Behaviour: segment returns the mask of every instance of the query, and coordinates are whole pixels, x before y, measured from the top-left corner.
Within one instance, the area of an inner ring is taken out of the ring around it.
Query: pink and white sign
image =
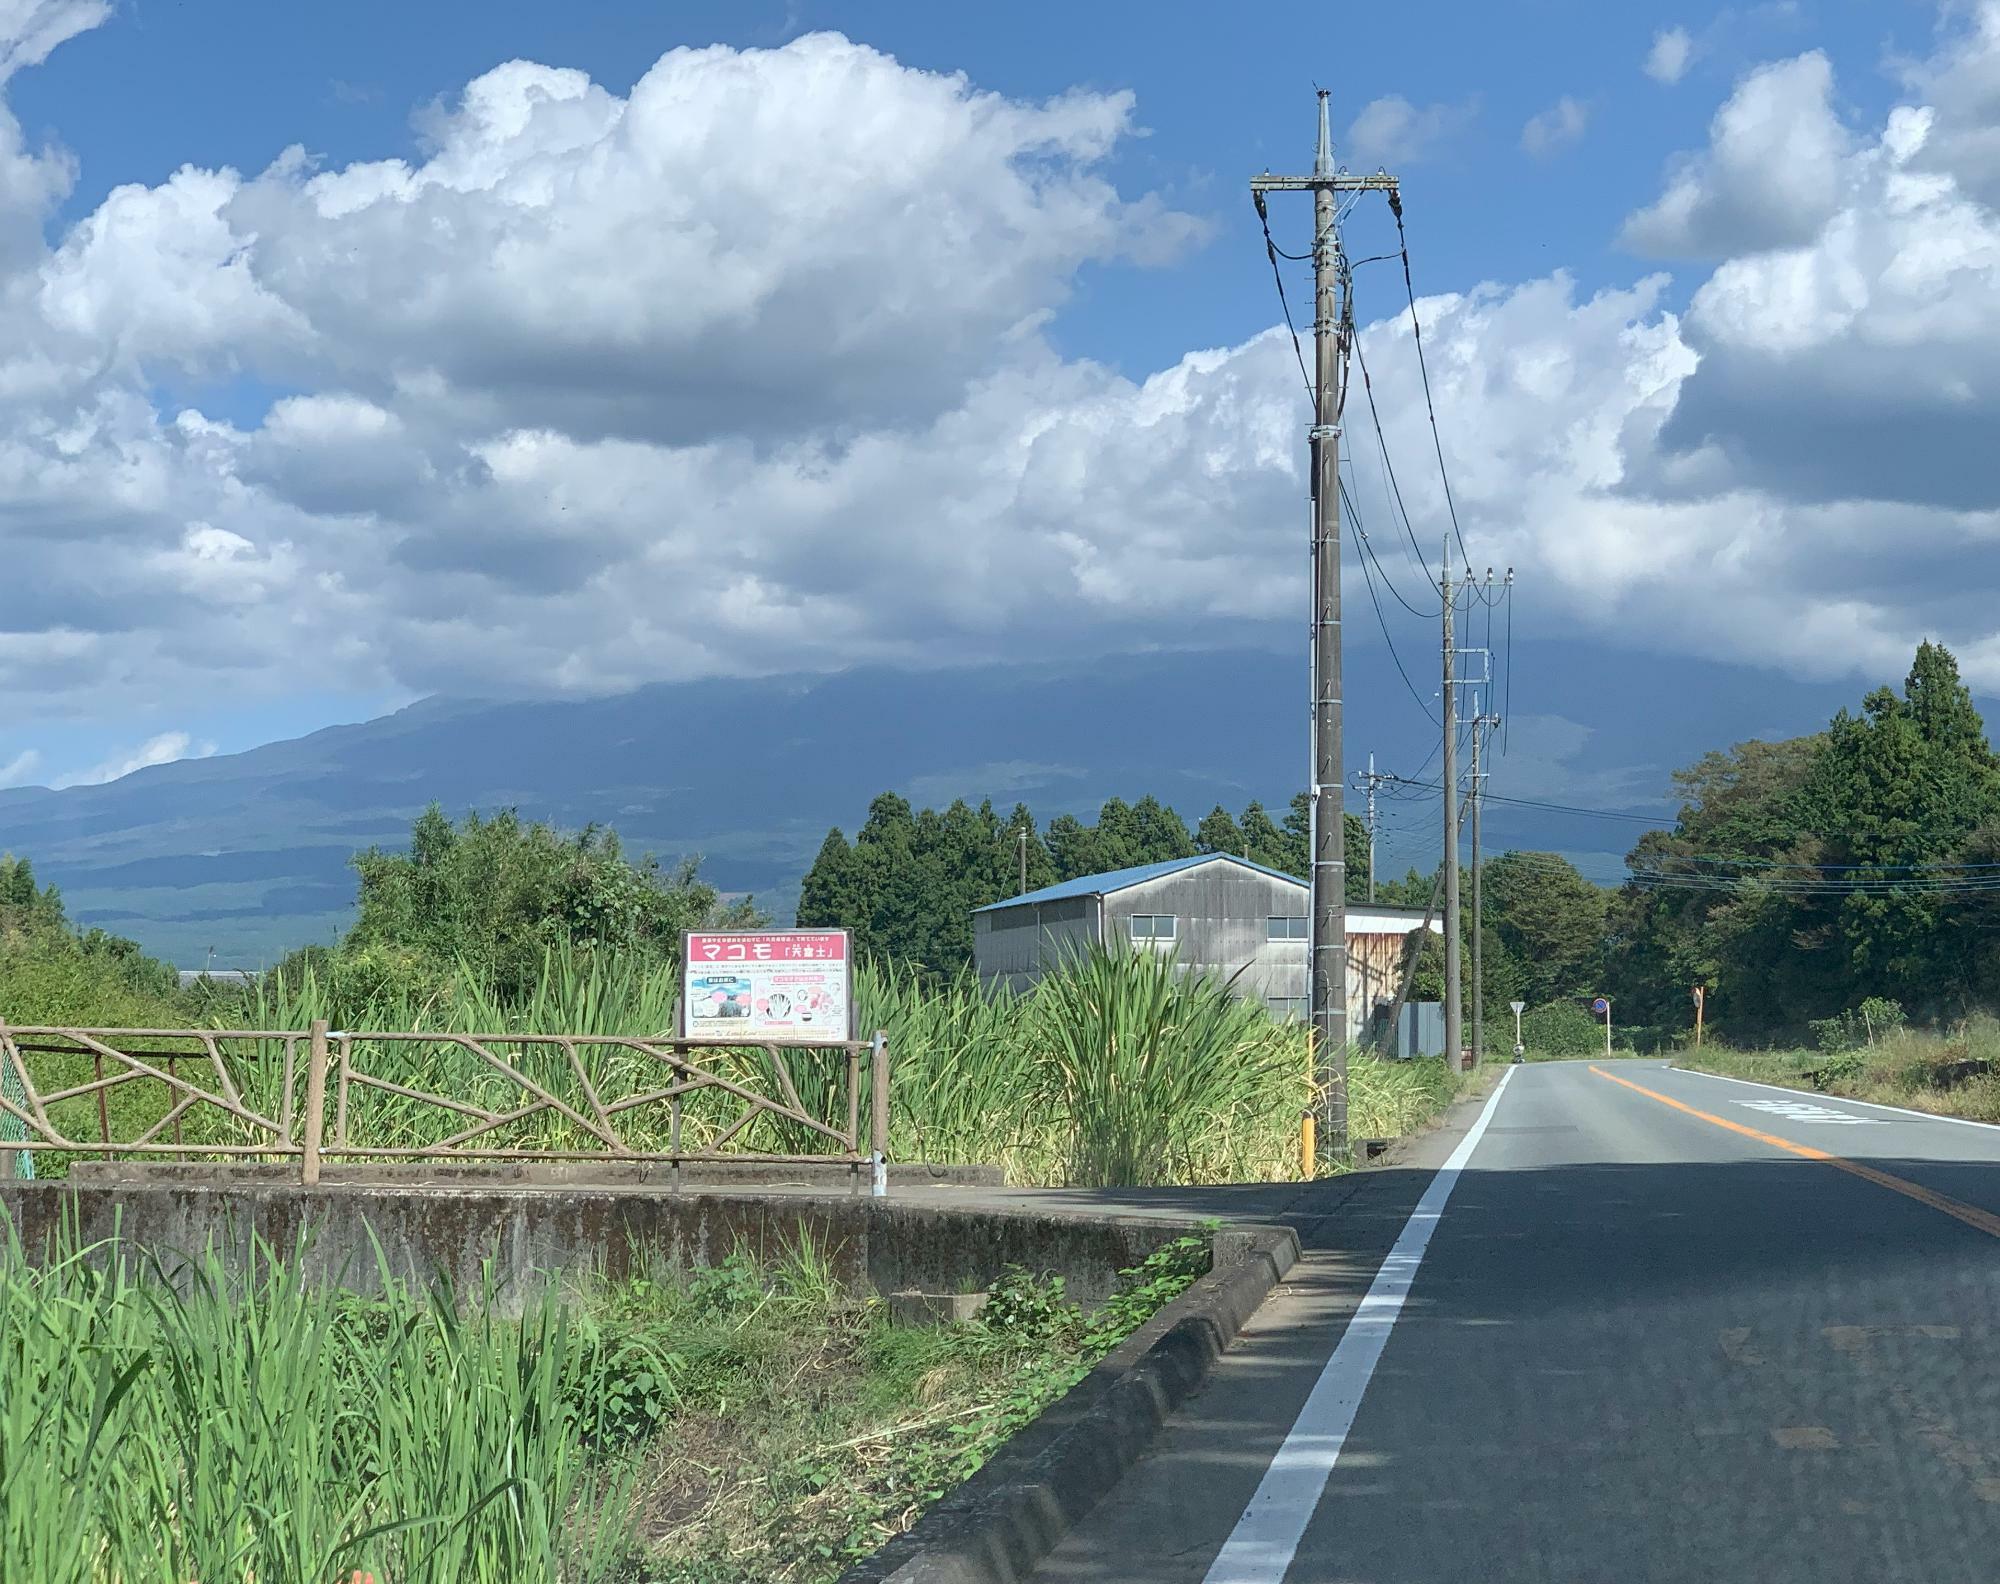
[[[684,937],[682,1036],[689,1039],[753,1043],[829,1044],[854,1039],[850,939],[846,930],[810,929],[777,931],[690,931]]]

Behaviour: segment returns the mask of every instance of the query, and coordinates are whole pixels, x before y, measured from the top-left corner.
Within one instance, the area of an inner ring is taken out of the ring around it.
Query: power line
[[[1424,566],[1424,555],[1415,535],[1386,446],[1386,438],[1372,390],[1372,384],[1360,335],[1353,337],[1354,357],[1361,371],[1372,424],[1378,439],[1378,447],[1397,510],[1419,567]]]
[[[1691,863],[1812,872],[1859,872],[1874,873],[1973,872],[2000,871],[2000,862],[1973,862],[1861,863],[1835,864],[1740,857],[1721,857],[1701,855],[1659,854],[1651,861]]]
[[[1410,678],[1393,641],[1374,587],[1373,576],[1369,568],[1374,553],[1363,537],[1364,554],[1361,562],[1368,592],[1392,660],[1407,689],[1427,718],[1435,726],[1436,718]]]
[[[1415,344],[1430,423],[1449,515],[1461,554],[1469,564],[1471,559],[1460,529],[1439,432],[1423,346],[1420,320],[1417,310],[1403,218],[1400,193],[1391,191],[1389,205],[1395,219]]]
[[[1745,893],[1807,897],[1884,896],[1907,895],[1942,896],[2000,893],[2000,874],[1958,879],[1947,878],[1864,879],[1811,881],[1801,878],[1785,879],[1756,876],[1677,875],[1636,867],[1630,874],[1635,887],[1646,890],[1674,890],[1741,895]]]
[[[1265,204],[1260,193],[1255,200],[1280,302],[1310,406],[1316,401],[1313,383],[1304,361],[1301,343],[1294,323],[1278,260],[1281,252],[1271,235]],[[1287,258],[1296,258],[1296,255],[1282,254]]]
[[[1657,829],[1670,829],[1677,822],[1623,812],[1588,808],[1529,799],[1516,798],[1490,793],[1485,795],[1488,801],[1552,812],[1635,822]],[[1441,785],[1393,775],[1383,772],[1383,779],[1434,792],[1442,790]]]
[[[1397,588],[1380,561],[1379,554],[1374,549],[1352,496],[1344,479],[1341,484],[1342,499],[1354,524],[1358,538],[1370,558],[1374,560],[1376,569],[1382,576],[1384,583],[1400,604],[1416,618],[1426,621],[1435,620],[1437,613],[1418,609]]]

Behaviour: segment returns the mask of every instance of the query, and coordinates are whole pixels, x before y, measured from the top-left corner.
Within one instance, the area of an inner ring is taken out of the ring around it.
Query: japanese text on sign
[[[682,1032],[685,1038],[748,1042],[835,1043],[853,1039],[849,936],[845,930],[796,930],[788,931],[692,931],[685,936]]]

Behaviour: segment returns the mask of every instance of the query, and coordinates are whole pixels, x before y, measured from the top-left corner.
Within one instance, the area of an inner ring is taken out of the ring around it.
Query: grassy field
[[[1001,1165],[1014,1183],[1118,1186],[1270,1180],[1298,1176],[1298,1118],[1313,1101],[1305,1031],[1151,953],[1085,957],[1023,996],[985,992],[969,976],[937,987],[906,973],[862,967],[856,985],[862,1028],[887,1030],[892,1068],[892,1159]],[[491,996],[469,972],[423,999],[314,972],[186,1009],[189,1026],[302,1030],[318,1017],[347,1029],[656,1036],[675,1027],[675,972],[619,959],[552,955],[533,994],[508,1004]],[[1441,1059],[1389,1063],[1358,1055],[1350,1064],[1351,1132],[1356,1139],[1398,1137],[1422,1127],[1461,1090]],[[365,1047],[380,1077],[502,1110],[519,1101],[518,1087],[449,1044]],[[357,1139],[421,1148],[462,1127],[462,1116],[379,1090],[356,1096],[349,1119]],[[815,1115],[843,1117],[845,1061],[803,1051],[789,1057],[788,1073]],[[606,1102],[658,1086],[658,1064],[634,1053],[593,1053],[590,1082]],[[110,1092],[112,1138],[131,1139],[158,1118],[167,1102],[164,1085],[141,1080]],[[489,1142],[527,1148],[591,1147],[576,1125],[544,1113],[491,1135]],[[246,1100],[272,1116],[281,1107],[279,1050],[236,1069]],[[582,1112],[588,1109],[575,1076],[556,1052],[520,1055],[522,1070]],[[738,1138],[744,1145],[790,1152],[826,1147],[801,1130],[762,1120]],[[698,1147],[728,1125],[736,1110],[709,1097],[684,1117],[683,1146]],[[38,1057],[34,1071],[44,1091],[89,1081],[89,1057]],[[650,1151],[667,1148],[666,1107],[628,1113],[630,1142]],[[96,1098],[63,1101],[54,1116],[72,1138],[97,1135]],[[710,1059],[763,1086],[762,1054],[715,1054]],[[251,1141],[211,1119],[188,1118],[188,1137],[210,1142]],[[43,1155],[37,1170],[58,1175],[65,1162]]]
[[[1946,1032],[1900,1030],[1858,1050],[1834,1053],[1802,1050],[1740,1051],[1712,1044],[1674,1054],[1676,1063],[1702,1071],[1983,1121],[2000,1121],[2000,1021],[1982,1015]]]
[[[1014,1272],[996,1287],[986,1321],[944,1330],[906,1329],[841,1289],[809,1245],[767,1270],[735,1257],[710,1270],[540,1301],[520,1322],[496,1318],[488,1305],[422,1303],[398,1288],[378,1300],[305,1287],[275,1258],[246,1283],[210,1264],[177,1281],[76,1255],[35,1271],[8,1249],[0,1272],[0,1577],[49,1584],[243,1584],[249,1580],[331,1584],[357,1571],[400,1584],[823,1582],[903,1528],[1206,1267],[1206,1240],[1189,1238],[1156,1254],[1104,1309],[1088,1317],[1064,1301],[1058,1284]]]

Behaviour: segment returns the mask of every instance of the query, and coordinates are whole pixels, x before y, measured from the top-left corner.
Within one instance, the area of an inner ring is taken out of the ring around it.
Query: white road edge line
[[[2000,1131],[2000,1124],[1901,1107],[1842,1096],[1826,1096],[1834,1104],[1864,1107],[1927,1121],[1944,1122],[1990,1130]],[[1781,1086],[1701,1071],[1668,1063],[1667,1070],[1679,1073],[1752,1087],[1783,1095],[1802,1095],[1808,1092]]]
[[[1509,1066],[1469,1131],[1432,1179],[1384,1261],[1245,1510],[1205,1577],[1204,1584],[1281,1584],[1343,1448],[1344,1441],[1454,1186],[1487,1128],[1515,1070]]]

